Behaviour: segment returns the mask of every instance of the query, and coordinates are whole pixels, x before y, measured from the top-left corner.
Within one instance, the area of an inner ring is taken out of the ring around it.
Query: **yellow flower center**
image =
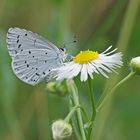
[[[76,55],[73,59],[74,61],[80,64],[85,64],[92,61],[93,60],[97,60],[95,59],[99,58],[99,54],[97,52],[88,50],[87,51],[83,51]]]

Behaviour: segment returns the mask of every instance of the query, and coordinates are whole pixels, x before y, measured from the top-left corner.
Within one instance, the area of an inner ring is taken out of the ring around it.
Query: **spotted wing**
[[[16,55],[13,59],[12,62],[12,68],[14,72],[17,76],[20,79],[26,83],[30,84],[31,85],[35,85],[41,81],[45,79],[46,81],[49,76],[50,76],[52,68],[53,68],[57,67],[60,63],[57,54],[53,51],[48,50],[44,49],[27,49],[29,50],[24,50]]]
[[[53,44],[46,39],[42,37],[37,34],[30,31],[28,31],[24,29],[16,28],[16,27],[14,28],[9,28],[7,35],[7,45],[9,52],[9,53],[12,58],[16,56],[16,54],[17,54],[27,49],[45,49],[49,50],[58,51],[58,48]]]

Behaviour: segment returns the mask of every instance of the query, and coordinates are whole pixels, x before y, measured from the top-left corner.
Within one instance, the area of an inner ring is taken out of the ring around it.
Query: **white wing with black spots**
[[[58,67],[60,64],[61,63],[60,60],[57,55],[54,51],[49,51],[46,49],[27,49],[29,50],[24,50],[16,55],[13,59],[12,64],[12,68],[14,72],[17,76],[20,79],[26,83],[33,85],[35,85],[41,81],[45,79],[45,80],[49,80],[52,73],[51,72],[52,69]]]
[[[17,27],[13,28],[9,28],[7,35],[7,40],[6,40],[9,53],[12,58],[18,54],[19,53],[25,51],[23,50],[32,49],[45,49],[49,51],[54,51],[58,52],[59,50],[54,44],[50,42],[46,39],[42,37],[37,34],[30,31],[28,31],[24,29],[16,28]]]

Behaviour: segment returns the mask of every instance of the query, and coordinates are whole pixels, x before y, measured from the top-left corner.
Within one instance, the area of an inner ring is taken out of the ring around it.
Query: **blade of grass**
[[[125,56],[128,45],[131,33],[132,33],[132,31],[136,17],[138,10],[138,8],[140,4],[140,0],[134,0],[136,1],[130,0],[129,1],[126,13],[124,17],[124,19],[120,34],[117,45],[117,49],[118,48],[122,51]],[[109,116],[112,105],[110,104],[113,102],[111,102],[112,97],[108,102],[107,104],[102,111],[98,114],[97,119],[98,117],[98,123],[99,121],[98,127],[96,129],[96,133],[94,138],[95,140],[99,140],[102,139],[102,133],[105,127],[106,123],[105,123],[106,121],[104,120],[108,119],[108,115]],[[116,76],[113,78],[108,82],[107,81],[106,88],[112,83],[117,82],[119,77]]]

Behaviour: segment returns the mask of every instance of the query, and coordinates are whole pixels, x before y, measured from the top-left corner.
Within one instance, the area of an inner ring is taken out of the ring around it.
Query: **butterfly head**
[[[60,49],[62,56],[63,54],[63,62],[66,62],[72,60],[73,56],[69,55],[71,54],[66,53],[66,48],[59,48],[59,51]]]
[[[68,54],[66,52],[66,48],[59,48],[60,52],[60,57],[61,57],[63,62],[65,62],[67,59]]]

